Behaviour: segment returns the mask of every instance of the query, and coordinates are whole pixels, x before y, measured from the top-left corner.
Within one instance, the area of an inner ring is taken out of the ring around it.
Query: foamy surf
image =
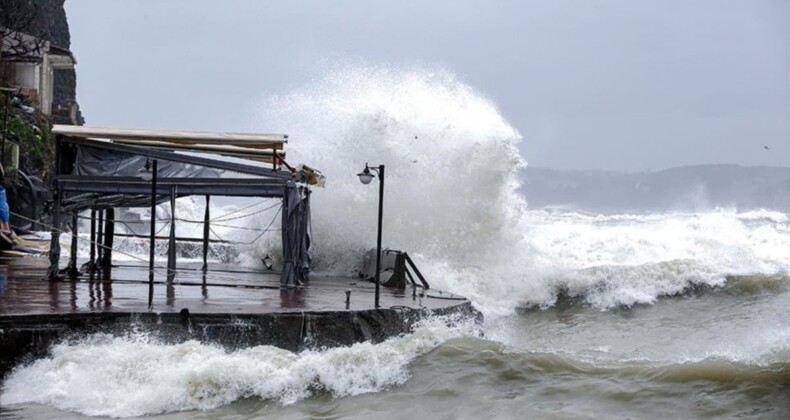
[[[689,214],[613,215],[593,215],[570,212],[530,211],[530,228],[527,240],[531,259],[528,271],[539,273],[541,282],[546,286],[602,309],[645,303],[654,303],[658,297],[678,294],[698,286],[722,287],[734,276],[753,276],[752,282],[772,282],[771,278],[787,276],[790,271],[790,224],[783,213],[766,211],[742,213],[725,209]],[[527,303],[546,306],[554,303],[527,298]]]
[[[165,344],[146,334],[129,334],[121,337],[99,334],[54,346],[46,357],[14,370],[4,382],[0,405],[36,403],[93,416],[126,417],[189,410],[210,410],[243,398],[253,397],[288,405],[317,394],[327,393],[336,398],[380,391],[404,383],[409,377],[408,364],[451,338],[479,335],[478,327],[473,320],[443,317],[436,317],[421,322],[412,334],[394,338],[378,344],[364,342],[352,346],[295,353],[270,346],[260,346],[233,351],[194,341],[177,344]]]

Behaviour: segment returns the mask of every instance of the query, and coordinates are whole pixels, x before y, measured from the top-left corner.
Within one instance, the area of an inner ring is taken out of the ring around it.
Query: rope
[[[23,215],[13,212],[8,212],[19,218],[30,222],[34,222],[42,226],[62,235],[67,235],[71,237],[76,237],[78,241],[86,242],[106,250],[110,250],[114,252],[144,263],[149,263],[149,260],[105,245],[92,240],[80,237],[64,230],[48,224],[33,220]],[[168,271],[167,267],[155,263],[152,271],[157,275],[166,276]],[[175,281],[179,286],[179,293],[184,294],[180,287],[179,273],[183,272],[187,272],[192,270],[184,270],[176,268],[173,272],[175,273]],[[232,281],[238,280],[234,277],[212,274],[212,277]],[[274,222],[281,209],[280,208],[266,229],[264,229],[264,233]],[[254,241],[245,244],[250,244],[262,236],[262,233]]]
[[[149,223],[149,220],[128,220],[116,219],[113,221],[117,223],[128,224],[136,224]],[[83,216],[78,214],[77,218],[85,220],[91,220],[91,217],[87,216]],[[170,220],[169,218],[164,218],[160,219],[156,219],[155,222],[166,222]],[[75,213],[71,212],[61,211],[64,213],[73,215]]]
[[[250,245],[252,244],[262,237],[265,233],[271,231],[280,230],[282,229],[269,229],[273,224],[282,210],[282,204],[274,215],[267,227],[261,230],[261,234],[256,237],[250,242],[233,242],[224,240],[221,236],[214,231],[212,225],[209,225],[209,230],[219,239],[232,244],[239,245]]]
[[[277,218],[277,217],[280,213],[282,210],[283,206],[281,205],[277,212],[276,212],[274,216],[267,227],[262,231],[260,235],[259,235],[248,244],[251,244],[261,238],[269,229]]]
[[[149,263],[149,260],[137,256],[105,245],[89,239],[80,238],[79,235],[75,235],[71,232],[67,232],[54,226],[39,222],[22,215],[14,212],[9,213],[24,220],[36,223],[62,235],[64,234],[72,237],[72,238],[76,237],[78,241],[88,242],[104,249],[108,249],[119,254],[126,256],[144,263]],[[154,274],[167,276],[168,268],[155,263],[153,270]],[[188,270],[181,270],[177,268],[177,269],[173,271],[175,275],[174,282],[179,285],[179,292],[183,298],[183,292],[179,277],[182,271],[185,272]],[[234,278],[223,276],[215,276],[213,277],[229,280],[236,280]]]
[[[248,206],[232,211],[220,216],[219,218],[223,218],[239,212],[256,206],[271,200],[271,198],[267,198]]]
[[[211,225],[233,229],[262,232],[269,231],[265,229],[254,228],[216,223],[213,222],[224,222],[241,219],[255,215],[271,209],[281,204],[281,202],[254,212],[231,218],[226,217],[241,211],[264,203],[270,199],[266,199],[249,206],[229,212],[212,220]],[[139,234],[128,224],[136,224],[149,223],[149,221],[141,220],[116,220],[113,222],[122,224],[130,231],[136,235]],[[174,218],[175,220],[187,223],[200,224],[204,223],[204,220],[196,220],[180,218]],[[155,222],[162,222],[169,223],[171,219],[156,219]],[[91,218],[87,216],[76,215],[79,219],[90,220]],[[75,213],[63,212],[72,215]]]
[[[149,221],[143,220],[125,220],[117,219],[113,222],[119,223],[123,225],[129,229],[132,233],[138,234],[134,230],[129,224],[138,224],[149,223]],[[215,226],[223,227],[240,230],[257,231],[261,231],[264,229],[230,225],[223,224],[217,223],[211,223]],[[171,220],[163,218],[161,219],[156,219],[155,222],[158,223],[167,223]],[[83,216],[79,215],[78,218],[84,220],[89,220],[92,219],[88,216]],[[180,218],[175,220],[181,220]],[[202,221],[199,223],[203,223]]]
[[[212,226],[224,227],[238,230],[255,231],[259,232],[262,231],[266,231],[266,229],[256,228],[244,227],[240,226],[228,225],[217,223],[211,223],[211,227]],[[278,229],[271,229],[274,230],[280,230]]]
[[[234,220],[236,220],[248,217],[258,214],[276,207],[283,204],[279,202],[271,206],[262,209],[255,212],[244,214],[243,215],[231,218],[225,217],[226,215],[222,217],[216,219],[216,221],[222,222],[226,222]]]
[[[136,235],[140,235],[130,225],[129,227],[129,223],[149,223],[148,221],[138,220],[140,221],[113,220],[113,223],[119,223],[128,229],[132,234]],[[163,231],[166,226],[168,226],[170,222],[170,219],[156,219],[154,223],[161,222],[166,223],[156,232],[156,236]],[[82,216],[77,213],[76,215],[78,219],[91,220],[92,218],[88,216]],[[66,212],[62,212],[73,217],[75,214],[72,212]]]
[[[52,225],[45,224],[26,217],[20,214],[10,211],[9,213],[17,217],[40,225],[50,229],[51,231],[56,232],[61,235],[67,235],[80,241],[87,242],[98,247],[112,251],[143,262],[148,263],[149,261],[133,254],[127,253],[120,250],[109,247],[105,245],[89,239],[80,238],[79,235],[74,235],[73,233],[65,231]],[[155,268],[166,269],[166,267],[154,265]],[[153,269],[154,273],[160,274],[162,273]]]
[[[281,204],[282,203],[277,203],[273,205],[252,213],[243,214],[243,215],[231,218],[223,218],[224,216],[219,217],[215,219],[211,219],[221,222],[224,222],[241,219],[255,215],[271,209]],[[204,220],[195,220],[179,218],[174,219],[183,222],[200,224],[204,223]]]
[[[156,232],[154,236],[158,236],[164,229],[166,227],[169,225],[170,225],[171,222],[167,221],[169,222],[164,223],[162,227]]]
[[[280,206],[267,227],[263,229],[242,227],[215,223],[210,224],[209,229],[218,239],[223,240],[213,229],[211,225],[236,229],[254,231],[262,232],[250,242],[235,242],[225,241],[232,244],[241,245],[250,245],[258,240],[267,232],[281,229],[270,229],[273,224],[282,210],[282,203],[280,202],[255,212],[231,218],[226,217],[228,216],[264,203],[270,199],[265,199],[246,207],[229,212],[216,219],[221,222],[242,219],[272,209],[278,205]],[[79,235],[75,235],[53,226],[38,222],[17,213],[10,212],[21,219],[36,223],[58,233],[76,237],[78,241],[84,241],[106,250],[110,250],[117,253],[145,263],[150,262],[148,260],[126,252],[105,245],[89,239],[80,238]],[[114,223],[120,223],[130,230],[132,233],[137,234],[128,224],[133,223],[148,223],[147,221],[117,220],[113,220]],[[165,222],[163,226],[156,232],[155,236],[162,232],[172,221],[169,219],[156,219],[155,222]],[[174,220],[190,223],[204,223],[203,219],[199,221],[179,218],[174,218]],[[174,269],[176,283],[180,286],[179,275],[182,270]],[[237,280],[234,278],[216,275],[212,277],[229,280]],[[83,219],[90,220],[91,218],[87,216],[81,216],[78,212],[76,215],[78,219]],[[169,271],[168,268],[160,265],[156,265],[153,267]],[[163,273],[155,269],[151,270],[156,274],[162,275]],[[74,212],[63,212],[68,215],[75,216]],[[179,294],[183,293],[179,286]]]

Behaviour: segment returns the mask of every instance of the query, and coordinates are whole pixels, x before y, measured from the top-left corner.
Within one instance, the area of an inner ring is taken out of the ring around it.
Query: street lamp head
[[[357,174],[359,178],[361,183],[366,185],[370,183],[374,177],[374,176],[371,172],[366,162],[366,165],[363,171],[358,174]]]
[[[144,181],[148,182],[152,180],[153,178],[153,173],[151,170],[151,165],[150,160],[147,159],[145,166],[139,170],[139,174],[141,179]]]

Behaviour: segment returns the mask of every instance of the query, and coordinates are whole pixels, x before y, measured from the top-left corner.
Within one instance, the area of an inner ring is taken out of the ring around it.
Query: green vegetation
[[[25,119],[15,112],[9,112],[8,119],[8,131],[7,140],[16,141],[20,148],[20,155],[27,157],[30,168],[42,178],[46,177],[51,170],[54,159],[54,147],[51,138],[49,123],[43,118],[34,118],[28,115]]]

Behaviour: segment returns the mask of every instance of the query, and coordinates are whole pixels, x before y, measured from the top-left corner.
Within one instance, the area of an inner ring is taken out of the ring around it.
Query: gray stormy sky
[[[88,124],[214,130],[269,130],[251,124],[255,105],[267,95],[287,93],[320,77],[323,63],[337,57],[398,66],[413,63],[442,66],[497,104],[504,116],[525,137],[521,148],[530,165],[568,169],[655,170],[678,165],[712,163],[790,166],[790,0],[602,1],[194,1],[143,1],[67,0],[66,7],[72,35],[72,49],[78,60],[78,98]]]

